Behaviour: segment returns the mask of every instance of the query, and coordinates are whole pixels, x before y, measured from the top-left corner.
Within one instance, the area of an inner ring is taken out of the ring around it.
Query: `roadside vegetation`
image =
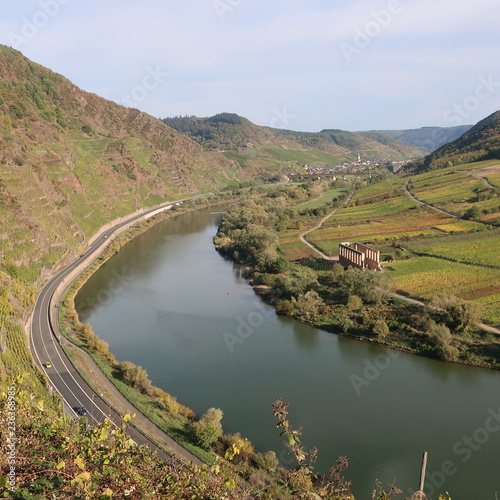
[[[135,445],[126,432],[133,416],[125,415],[121,426],[115,426],[108,420],[94,427],[88,427],[86,416],[77,420],[67,419],[56,396],[50,401],[32,396],[35,386],[27,374],[13,379],[2,379],[0,386],[0,426],[9,430],[0,443],[0,455],[7,458],[0,463],[0,495],[4,498],[32,500],[45,498],[60,499],[74,498],[82,500],[124,498],[188,500],[258,499],[267,500],[309,499],[354,500],[350,490],[352,484],[343,478],[349,461],[341,456],[326,475],[319,475],[314,468],[317,449],[305,450],[302,445],[300,429],[294,429],[288,418],[288,404],[278,399],[271,405],[281,437],[295,460],[295,468],[282,468],[273,452],[255,453],[250,443],[237,434],[218,438],[219,448],[226,451],[213,466],[194,467],[174,460],[162,461],[148,447]],[[195,435],[208,446],[212,445],[215,437],[221,435],[220,410],[211,409],[199,420],[191,424]],[[372,500],[390,500],[402,492],[393,484],[386,490],[375,484],[371,496]],[[439,496],[439,500],[452,500],[447,496]],[[11,414],[15,414],[15,425],[12,424]],[[410,500],[418,498],[415,494]]]

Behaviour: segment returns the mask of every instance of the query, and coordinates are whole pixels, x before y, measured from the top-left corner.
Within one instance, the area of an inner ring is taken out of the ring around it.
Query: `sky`
[[[329,128],[349,130],[396,129],[474,124],[500,108],[500,0],[308,0],[1,0],[0,43],[16,48],[29,58],[67,77],[78,87],[124,105],[137,108],[159,118],[181,115],[211,116],[221,112],[237,113],[260,125],[314,132]]]

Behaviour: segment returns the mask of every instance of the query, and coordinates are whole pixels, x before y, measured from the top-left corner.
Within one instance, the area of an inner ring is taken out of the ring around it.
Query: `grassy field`
[[[303,209],[308,209],[317,208],[322,206],[332,201],[332,198],[337,197],[344,194],[349,191],[345,188],[341,189],[337,188],[335,189],[331,189],[327,191],[319,198],[301,204],[296,207],[300,210]]]
[[[287,149],[275,148],[277,149],[268,148],[263,150],[271,156],[279,160],[302,163],[329,163],[340,160],[340,157],[336,157],[329,153],[318,149]]]
[[[495,301],[488,303],[487,297],[494,296],[500,294],[500,269],[491,269],[472,265],[468,265],[431,257],[415,257],[410,259],[384,264],[384,269],[390,273],[394,280],[397,289],[415,297],[428,299],[435,295],[444,294],[455,295],[468,300],[479,300],[485,307],[485,317],[494,320],[494,324],[500,324],[500,317],[499,312],[495,307]]]
[[[500,269],[499,249],[500,235],[500,229],[494,230],[461,234],[454,234],[418,239],[413,239],[406,243],[405,247],[413,251],[441,257],[459,262],[488,266],[495,268]]]

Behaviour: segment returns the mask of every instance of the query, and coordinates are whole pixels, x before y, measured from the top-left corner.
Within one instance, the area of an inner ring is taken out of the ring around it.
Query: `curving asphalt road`
[[[59,285],[73,271],[88,259],[91,263],[100,255],[111,237],[126,225],[148,217],[160,209],[165,209],[179,202],[170,202],[129,218],[104,232],[78,259],[55,275],[41,290],[37,299],[32,317],[30,332],[30,348],[35,362],[45,373],[49,381],[51,391],[55,391],[60,395],[67,410],[78,418],[74,408],[82,406],[86,408],[89,424],[94,425],[108,418],[118,426],[122,418],[102,399],[93,391],[77,372],[60,344],[65,341],[60,335],[57,323],[58,304],[53,304],[53,295]],[[129,427],[129,434],[136,443],[148,445],[151,449],[155,450],[162,459],[166,461],[179,460],[183,462],[191,462],[197,465],[202,465],[200,460],[172,440],[159,429],[155,428],[156,433],[162,435],[172,449],[176,452],[175,456],[160,450],[153,442],[134,427]],[[146,418],[136,410],[137,417],[153,426]],[[48,362],[52,365],[46,368]]]

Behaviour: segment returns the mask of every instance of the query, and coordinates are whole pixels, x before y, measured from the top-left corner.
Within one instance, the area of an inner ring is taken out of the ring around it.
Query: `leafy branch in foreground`
[[[294,470],[288,471],[288,478],[289,486],[295,494],[297,499],[322,498],[336,500],[353,500],[354,496],[350,493],[351,483],[342,478],[342,472],[348,468],[348,461],[346,457],[340,457],[337,461],[337,465],[331,468],[330,475],[323,478],[313,471],[318,449],[314,448],[308,452],[304,451],[301,441],[301,429],[293,430],[288,419],[288,408],[289,404],[278,398],[272,405],[273,413],[278,420],[277,426],[282,428],[280,437],[286,436],[285,444],[295,458],[297,465]]]
[[[331,467],[329,474],[324,476],[314,473],[314,467],[318,450],[314,448],[308,452],[304,451],[300,438],[302,434],[301,429],[293,430],[288,419],[288,408],[289,404],[278,398],[272,406],[274,415],[278,420],[277,427],[283,428],[279,437],[286,437],[285,444],[295,458],[297,465],[293,470],[287,472],[289,486],[297,499],[306,499],[355,500],[351,490],[351,482],[344,479],[343,473],[348,467],[348,459],[344,456],[338,457],[336,465]],[[388,500],[402,493],[394,484],[390,485],[389,491],[385,491],[377,481],[372,493],[372,500]]]

